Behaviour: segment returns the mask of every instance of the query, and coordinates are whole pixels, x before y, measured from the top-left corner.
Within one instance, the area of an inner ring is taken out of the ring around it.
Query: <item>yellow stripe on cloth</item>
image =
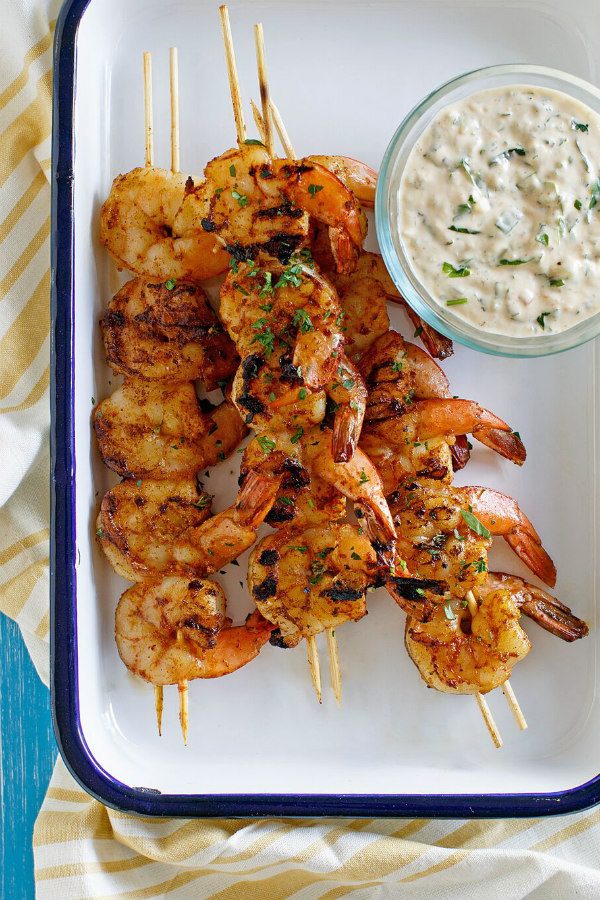
[[[50,24],[48,32],[25,54],[23,66],[19,74],[0,94],[0,111],[26,86],[29,76],[29,72],[32,64],[52,46],[55,23],[54,19]]]

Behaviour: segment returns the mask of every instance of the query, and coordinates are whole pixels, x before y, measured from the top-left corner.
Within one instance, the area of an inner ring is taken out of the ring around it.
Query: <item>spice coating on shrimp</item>
[[[207,295],[199,284],[172,279],[157,283],[141,277],[127,282],[109,302],[108,307],[100,322],[108,363],[116,373],[150,379],[159,379],[171,381],[202,380],[207,390],[214,390],[220,383],[229,379],[236,370],[238,359],[234,346],[208,303]]]
[[[164,281],[170,278],[203,280],[221,274],[227,268],[228,256],[211,235],[201,228],[193,191],[194,180],[184,175],[150,166],[136,169],[115,178],[100,215],[100,240],[120,268]]]

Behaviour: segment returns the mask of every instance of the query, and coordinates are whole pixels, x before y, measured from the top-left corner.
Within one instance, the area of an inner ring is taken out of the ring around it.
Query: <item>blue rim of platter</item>
[[[182,795],[161,793],[155,789],[129,786],[116,779],[97,762],[88,746],[81,727],[77,656],[77,616],[74,411],[74,350],[73,337],[74,291],[74,226],[73,211],[74,113],[77,29],[91,0],[67,0],[61,10],[56,29],[54,61],[52,162],[51,311],[51,582],[50,594],[51,622],[51,687],[54,730],[62,757],[70,772],[86,791],[109,807],[150,816],[201,817],[243,817],[304,816],[484,818],[533,817],[571,813],[600,803],[600,775],[573,789],[552,793],[484,794],[240,794]]]

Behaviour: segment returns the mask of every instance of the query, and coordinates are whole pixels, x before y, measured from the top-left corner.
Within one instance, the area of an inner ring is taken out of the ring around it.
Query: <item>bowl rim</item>
[[[427,121],[421,130],[414,132],[432,106],[462,86],[497,77],[514,77],[514,84],[526,85],[525,76],[558,82],[546,86],[582,102],[568,87],[574,88],[594,98],[598,107],[593,110],[600,116],[600,87],[567,72],[547,66],[521,63],[507,63],[473,69],[452,77],[428,93],[410,109],[394,132],[384,154],[380,168],[375,197],[375,223],[378,242],[386,267],[399,292],[413,310],[428,324],[446,336],[472,349],[492,355],[513,358],[534,358],[552,355],[576,348],[600,336],[600,311],[577,324],[561,332],[519,337],[486,331],[464,322],[451,313],[442,314],[442,309],[433,299],[428,303],[422,295],[430,295],[416,275],[400,259],[392,236],[390,175],[398,176],[394,168],[397,158],[410,139],[411,149],[432,119]],[[486,90],[485,86],[474,87],[472,94]]]

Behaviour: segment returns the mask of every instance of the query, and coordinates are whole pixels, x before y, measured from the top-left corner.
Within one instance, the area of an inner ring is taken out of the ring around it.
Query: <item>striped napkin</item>
[[[352,896],[357,900],[374,897],[467,898],[584,898],[600,898],[600,809],[567,818],[495,822],[411,820],[154,820],[113,812],[88,796],[74,781],[59,759],[35,828],[34,845],[38,898],[207,898],[257,900],[294,897],[298,900]],[[49,206],[52,34],[58,4],[44,0],[3,0],[0,36],[0,461],[0,609],[17,621],[41,677],[48,682],[48,497]]]

